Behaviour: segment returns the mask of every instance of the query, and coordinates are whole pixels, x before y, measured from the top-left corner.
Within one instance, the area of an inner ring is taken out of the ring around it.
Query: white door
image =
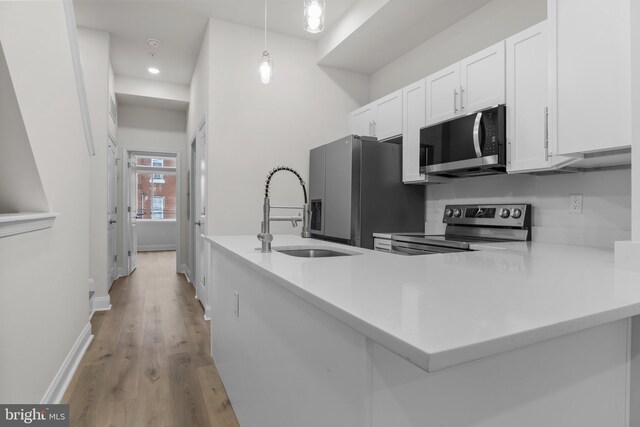
[[[206,278],[207,258],[207,245],[205,238],[207,231],[207,219],[206,215],[207,205],[207,145],[206,122],[202,122],[197,134],[195,144],[195,164],[192,165],[192,175],[195,180],[194,208],[193,215],[193,236],[195,244],[195,270],[194,274],[195,280],[196,295],[206,310],[207,306]]]
[[[426,125],[437,123],[457,116],[460,112],[460,63],[456,63],[427,77],[426,82],[427,103],[426,108]]]
[[[107,199],[107,206],[108,210],[107,214],[108,258],[108,282],[110,287],[117,277],[117,218],[116,195],[117,178],[116,159],[116,148],[113,140],[109,137],[107,147],[107,180],[108,184]]]
[[[375,109],[373,104],[370,104],[352,112],[349,117],[349,133],[354,135],[365,136],[374,136],[373,127],[373,123],[376,119],[375,114]]]
[[[505,43],[502,41],[467,58],[461,61],[461,92],[462,96],[461,113],[472,113],[479,110],[500,104],[505,104]]]
[[[403,126],[402,119],[402,90],[399,90],[374,102],[377,115],[373,122],[373,126],[374,136],[381,140],[402,135]]]
[[[419,166],[420,148],[420,129],[426,125],[426,80],[424,79],[405,87],[403,90],[403,151],[403,182],[415,182],[424,180],[424,175],[420,174]]]
[[[551,156],[552,148],[549,143],[548,80],[548,70],[547,25],[546,20],[506,40],[507,84],[507,152],[509,173],[527,172],[551,169],[576,160],[568,157]]]
[[[127,163],[128,167],[128,210],[127,214],[128,222],[127,226],[128,240],[127,250],[128,264],[128,274],[131,274],[137,268],[137,229],[136,229],[138,209],[137,190],[138,186],[137,181],[136,165],[132,156],[130,156]],[[140,206],[140,210],[144,207]]]

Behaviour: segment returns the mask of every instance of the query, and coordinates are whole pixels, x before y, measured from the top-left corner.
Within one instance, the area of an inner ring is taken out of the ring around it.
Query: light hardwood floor
[[[203,320],[203,309],[194,296],[194,289],[182,275],[175,274],[175,252],[148,252],[138,254],[138,267],[132,275],[115,282],[110,292],[112,309],[106,312],[96,312],[91,320],[94,339],[83,358],[63,398],[63,403],[70,403],[71,427],[93,426],[216,427],[239,426],[210,354],[210,330],[208,322]]]

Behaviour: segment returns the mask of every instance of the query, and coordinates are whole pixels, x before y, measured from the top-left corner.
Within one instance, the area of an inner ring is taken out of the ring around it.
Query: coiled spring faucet
[[[279,166],[270,171],[267,177],[265,187],[265,194],[263,208],[263,220],[261,224],[261,231],[257,237],[262,242],[261,252],[266,253],[271,252],[271,244],[273,237],[270,231],[270,221],[291,221],[294,227],[296,227],[301,218],[297,216],[270,216],[270,210],[271,208],[269,195],[271,180],[274,175],[281,171],[287,171],[293,173],[298,179],[303,191],[304,199],[304,203],[302,207],[286,206],[273,206],[273,208],[280,209],[302,209],[302,226],[301,237],[306,238],[311,236],[309,228],[311,213],[308,204],[307,192],[304,181],[298,172],[291,168],[284,166]]]

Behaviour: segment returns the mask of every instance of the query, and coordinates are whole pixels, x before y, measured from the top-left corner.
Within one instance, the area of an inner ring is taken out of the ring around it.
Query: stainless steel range
[[[391,252],[402,255],[417,255],[469,251],[472,244],[485,244],[494,242],[525,241],[531,240],[531,215],[532,207],[528,204],[481,204],[477,205],[447,205],[444,212],[443,221],[446,225],[445,235],[429,235],[422,233],[404,233],[391,235]]]

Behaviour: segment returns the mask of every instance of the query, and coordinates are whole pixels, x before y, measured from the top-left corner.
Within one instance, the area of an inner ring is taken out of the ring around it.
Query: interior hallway
[[[203,318],[203,309],[196,299],[193,287],[182,276],[175,273],[175,252],[166,252],[147,252],[138,254],[138,267],[132,275],[116,281],[110,291],[112,310],[103,312],[96,312],[91,320],[94,337],[65,394],[62,402],[70,404],[71,425],[75,427],[88,426],[185,426],[238,426],[237,420],[210,355],[210,326]]]

